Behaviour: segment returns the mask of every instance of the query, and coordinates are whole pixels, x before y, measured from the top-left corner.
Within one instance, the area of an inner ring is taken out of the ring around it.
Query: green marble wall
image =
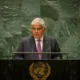
[[[56,37],[58,41],[61,48],[62,52],[64,52],[68,53],[69,59],[80,59],[80,30],[79,32],[80,28],[80,0],[0,0],[0,59],[11,59],[12,57],[12,52],[15,51],[18,46],[21,39],[22,38],[25,36],[31,35],[31,32],[30,27],[31,29],[30,22],[36,17],[41,17],[45,20],[47,27],[46,35],[47,34]]]

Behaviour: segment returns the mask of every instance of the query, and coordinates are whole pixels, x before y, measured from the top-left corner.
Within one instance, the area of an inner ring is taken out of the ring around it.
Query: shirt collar
[[[43,35],[40,40],[43,41]],[[35,38],[35,42],[36,41],[39,39]]]

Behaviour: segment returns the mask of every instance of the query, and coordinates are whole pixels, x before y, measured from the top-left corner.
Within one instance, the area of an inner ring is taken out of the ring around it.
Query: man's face
[[[32,34],[34,37],[35,38],[40,39],[44,34],[46,28],[41,25],[40,23],[35,23],[37,24],[32,25]]]

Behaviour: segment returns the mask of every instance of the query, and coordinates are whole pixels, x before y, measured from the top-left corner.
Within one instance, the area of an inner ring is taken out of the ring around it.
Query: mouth
[[[34,34],[34,36],[39,36],[39,34]]]

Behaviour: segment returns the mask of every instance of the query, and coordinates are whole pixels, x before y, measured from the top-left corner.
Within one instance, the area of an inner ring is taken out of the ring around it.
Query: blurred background
[[[34,18],[38,17],[42,17],[45,20],[47,28],[46,33],[47,34],[56,38],[60,46],[62,52],[64,52],[68,53],[69,60],[70,59],[80,59],[80,0],[0,0],[0,59],[12,59],[12,52],[15,52],[17,48],[18,47],[20,42],[23,37],[31,35],[31,22]],[[64,57],[65,59],[65,56]]]

